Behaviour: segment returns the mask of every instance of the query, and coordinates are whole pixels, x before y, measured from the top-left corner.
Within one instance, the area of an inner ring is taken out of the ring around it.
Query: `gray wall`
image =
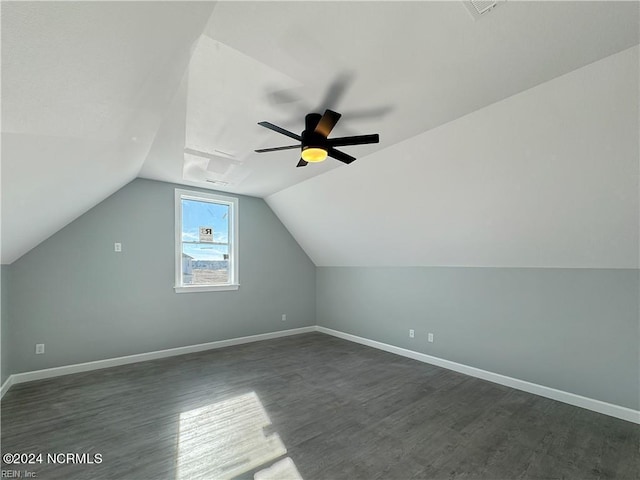
[[[639,409],[639,272],[635,270],[575,269],[384,267],[326,267],[316,268],[262,199],[240,196],[240,287],[239,291],[174,294],[174,185],[138,178],[12,264],[1,268],[2,380],[15,373],[316,324],[540,384],[631,408]],[[35,343],[46,343],[46,355],[34,355]],[[112,243],[123,242],[123,253],[115,254]],[[435,333],[435,343],[427,343],[427,332]],[[408,339],[408,328],[416,329],[416,338]],[[281,313],[287,313],[287,322],[281,322]]]
[[[639,272],[635,270],[493,268],[447,268],[317,267],[316,289],[317,320],[319,325],[539,384],[639,410]],[[434,343],[427,343],[427,332],[435,333]],[[417,331],[414,340],[407,337],[410,327]]]
[[[8,310],[9,288],[9,275],[10,267],[7,265],[0,265],[0,322],[1,352],[0,363],[1,367],[0,378],[0,384],[3,384],[10,375],[9,352],[9,331],[8,327],[9,323]]]
[[[240,289],[236,291],[176,294],[174,290],[174,185],[150,180],[136,179],[12,264],[11,269],[9,310],[11,351],[11,373],[15,373],[287,329],[315,324],[315,267],[263,200],[239,195]],[[46,355],[34,355],[35,343],[45,343]],[[113,242],[121,242],[123,250],[120,254],[113,252]],[[287,315],[287,322],[280,320],[283,313]]]

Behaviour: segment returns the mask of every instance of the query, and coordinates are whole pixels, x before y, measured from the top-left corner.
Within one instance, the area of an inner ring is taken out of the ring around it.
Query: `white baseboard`
[[[320,326],[316,326],[316,331],[357,343],[441,367],[471,376],[516,389],[569,404],[621,419],[635,423],[640,425],[640,411],[616,405],[548,387],[484,370],[421,353],[384,343]]]
[[[13,375],[10,375],[2,385],[0,389],[0,400],[13,384]]]
[[[316,326],[310,326],[286,330],[248,336],[181,347],[107,359],[57,367],[15,374],[11,375],[5,382],[0,392],[0,399],[12,385],[32,381],[105,368],[174,356],[227,347],[242,344],[312,332],[316,331]]]
[[[10,375],[0,389],[0,398],[2,398],[12,385],[37,380],[145,361],[215,349],[316,331],[350,341],[458,372],[478,378],[576,406],[635,423],[640,425],[640,411],[616,405],[499,374],[451,361],[380,342],[320,326],[305,327],[236,338],[120,357],[33,371]]]

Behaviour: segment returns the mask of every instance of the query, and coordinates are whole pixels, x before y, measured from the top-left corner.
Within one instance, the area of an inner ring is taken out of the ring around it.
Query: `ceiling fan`
[[[301,157],[296,167],[302,167],[310,163],[322,162],[329,156],[346,164],[351,163],[357,159],[334,148],[335,147],[379,143],[379,135],[375,134],[333,138],[329,139],[328,136],[342,115],[327,108],[323,115],[316,113],[307,114],[305,118],[305,130],[299,135],[265,121],[258,123],[259,125],[297,140],[301,144],[254,150],[259,153],[301,148]]]

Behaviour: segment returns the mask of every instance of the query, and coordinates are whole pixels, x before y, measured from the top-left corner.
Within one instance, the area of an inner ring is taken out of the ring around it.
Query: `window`
[[[177,293],[223,290],[234,290],[238,288],[238,199],[214,194],[176,189],[175,200],[176,257],[175,261],[176,277],[175,289]]]

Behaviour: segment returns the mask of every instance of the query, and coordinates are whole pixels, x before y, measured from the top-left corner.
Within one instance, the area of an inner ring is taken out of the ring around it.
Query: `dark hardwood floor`
[[[255,478],[260,480],[293,478],[316,479],[571,479],[640,478],[640,427],[634,424],[317,333],[313,333],[27,383],[13,386],[2,401],[2,453],[43,453],[43,462],[29,465],[2,465],[2,469],[35,472],[38,479],[180,479]],[[51,463],[47,453],[87,454],[72,460],[94,460],[94,464],[72,463],[65,457],[52,457],[65,463]]]

